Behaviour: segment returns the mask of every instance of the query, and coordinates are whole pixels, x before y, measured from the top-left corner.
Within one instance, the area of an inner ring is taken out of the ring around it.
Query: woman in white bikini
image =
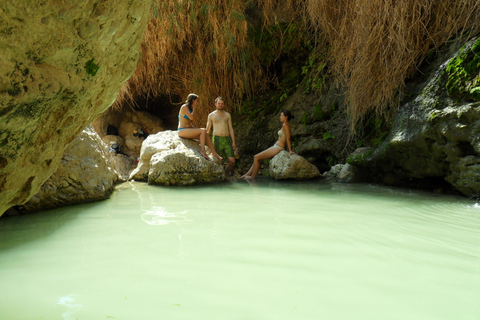
[[[291,142],[291,129],[289,121],[295,117],[287,110],[283,110],[280,115],[280,120],[283,124],[281,129],[278,132],[278,139],[275,144],[271,147],[255,155],[253,164],[249,170],[241,178],[247,179],[251,179],[255,178],[260,168],[260,161],[272,158],[281,151],[287,146],[290,154],[296,154],[292,151]]]
[[[215,150],[211,139],[208,135],[205,128],[196,128],[193,123],[194,116],[193,115],[196,107],[198,103],[198,95],[192,93],[188,95],[187,99],[180,109],[178,117],[179,121],[178,128],[178,133],[179,137],[189,139],[199,139],[200,143],[201,150],[201,154],[205,159],[209,160],[209,159],[205,151],[205,142],[209,148],[214,156],[222,161],[223,158],[219,156]]]

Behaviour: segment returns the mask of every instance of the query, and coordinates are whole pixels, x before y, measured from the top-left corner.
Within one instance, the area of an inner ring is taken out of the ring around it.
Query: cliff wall
[[[95,1],[89,0],[70,2],[46,0],[42,1],[2,1],[0,5],[0,215],[9,207],[25,203],[55,171],[63,154],[64,147],[114,101],[122,85],[132,74],[136,66],[149,12],[151,1],[130,0]]]

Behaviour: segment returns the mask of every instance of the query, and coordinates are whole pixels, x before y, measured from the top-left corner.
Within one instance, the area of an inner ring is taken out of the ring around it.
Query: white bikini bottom
[[[276,144],[274,144],[273,147],[278,148],[282,150],[286,149],[283,147],[281,147]]]

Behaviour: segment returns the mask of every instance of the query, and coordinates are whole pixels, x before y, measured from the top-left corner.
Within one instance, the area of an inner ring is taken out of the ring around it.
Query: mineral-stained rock
[[[93,129],[87,128],[74,140],[67,146],[65,150],[59,166],[55,173],[42,185],[39,192],[23,205],[19,208],[23,211],[36,211],[73,204],[101,200],[108,198],[115,184],[118,180],[118,174],[114,169],[114,154],[110,153],[98,135]]]
[[[40,187],[56,170],[63,154],[63,150],[81,131],[113,102],[121,86],[132,74],[136,66],[149,11],[151,1],[94,0],[72,1],[0,1],[0,196],[0,215],[9,207],[22,204],[39,191]]]
[[[479,145],[480,127],[480,103],[471,101],[472,97],[468,95],[464,97],[458,94],[454,96],[449,95],[447,88],[448,65],[451,60],[446,60],[420,87],[421,93],[412,100],[402,106],[395,118],[392,130],[385,142],[373,152],[367,154],[363,157],[350,159],[349,163],[366,169],[370,171],[373,180],[390,184],[404,186],[417,186],[434,189],[449,184],[466,196],[475,197],[480,197],[480,149]],[[477,57],[477,52],[471,52],[473,45],[480,46],[480,41],[473,40],[454,55],[453,59],[467,53]],[[466,68],[476,67],[473,77],[477,77],[480,69],[478,65],[465,60]]]
[[[315,166],[311,164],[304,158],[298,155],[291,155],[286,151],[282,151],[274,156],[270,162],[269,167],[270,176],[277,180],[284,179],[310,179],[315,178],[320,176],[320,172]]]
[[[143,181],[147,181],[151,184],[170,185],[186,185],[201,184],[221,182],[225,180],[225,173],[222,165],[211,156],[209,161],[201,156],[198,141],[180,138],[177,132],[167,130],[147,137],[143,143],[140,155],[140,161],[137,167],[131,174],[129,179]]]

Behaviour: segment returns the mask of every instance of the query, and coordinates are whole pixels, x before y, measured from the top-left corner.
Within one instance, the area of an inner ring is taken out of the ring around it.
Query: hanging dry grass
[[[142,48],[142,57],[134,75],[123,88],[116,103],[133,102],[138,97],[165,95],[178,96],[183,100],[191,91],[201,96],[198,119],[202,124],[213,107],[213,101],[217,95],[224,96],[230,109],[239,110],[241,101],[266,88],[269,82],[275,82],[275,77],[267,73],[268,68],[285,50],[284,35],[278,27],[279,23],[297,24],[302,31],[308,23],[312,27],[313,33],[317,35],[317,46],[329,48],[332,74],[346,89],[345,94],[352,127],[366,116],[374,112],[379,116],[388,118],[396,108],[397,99],[406,79],[413,74],[424,57],[433,49],[437,48],[459,33],[469,30],[473,36],[480,25],[479,0],[319,0],[229,0],[182,1],[172,0],[157,0],[152,9]],[[261,27],[260,38],[256,30],[252,33],[252,24],[258,24],[259,19]],[[253,17],[246,17],[247,9],[255,12]],[[264,59],[265,50],[270,50],[274,46],[273,51],[268,53],[269,59]],[[264,47],[265,41],[271,41],[272,46]]]
[[[128,82],[117,101],[121,101],[138,96],[175,95],[186,98],[188,94],[193,92],[200,95],[200,107],[196,118],[203,121],[208,113],[212,111],[214,98],[219,95],[223,96],[232,104],[238,102],[238,98],[253,91],[254,87],[262,86],[262,68],[253,61],[249,60],[247,36],[247,22],[244,13],[247,2],[235,0],[231,1],[208,0],[204,1],[157,1],[152,10],[142,46],[143,56],[133,76]]]
[[[225,97],[230,108],[238,110],[241,101],[266,87],[268,82],[272,80],[266,72],[266,66],[261,64],[261,52],[255,42],[248,38],[249,27],[245,13],[248,6],[254,6],[251,1],[241,0],[231,0],[179,1],[171,0],[163,1],[157,0],[152,8],[150,18],[142,45],[142,57],[133,76],[124,86],[116,101],[117,106],[125,103],[134,104],[137,97],[142,96],[146,97],[161,95],[179,96],[183,99],[192,92],[200,95],[200,107],[196,114],[199,124],[204,122],[208,113],[214,109],[213,102],[218,95]],[[264,29],[287,19],[293,20],[292,11],[296,0],[289,0],[278,9],[278,0],[260,0],[258,5],[264,6]],[[282,48],[275,48],[279,56]],[[183,101],[171,101],[179,104]]]
[[[402,1],[392,0],[307,0],[306,11],[317,32],[329,42],[334,71],[343,85],[347,88],[346,96],[353,125],[374,110],[378,116],[388,117],[396,106],[395,100],[405,81],[415,70],[427,53],[445,43],[455,35],[467,30],[473,30],[472,35],[479,29],[479,0],[436,0],[406,0]]]

